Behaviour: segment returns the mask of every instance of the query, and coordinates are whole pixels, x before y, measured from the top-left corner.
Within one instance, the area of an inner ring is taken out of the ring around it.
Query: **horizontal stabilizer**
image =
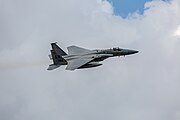
[[[48,70],[52,70],[57,68],[61,66],[62,65],[56,65],[53,64],[49,65],[50,66],[46,69]]]

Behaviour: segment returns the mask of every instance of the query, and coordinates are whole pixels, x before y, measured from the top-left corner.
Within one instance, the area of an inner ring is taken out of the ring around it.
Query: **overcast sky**
[[[142,15],[135,12],[130,14],[125,18],[115,15],[113,6],[105,0],[15,0],[0,0],[0,91],[0,120],[180,120],[180,25],[180,0],[172,0],[168,2],[157,0],[145,3],[144,7],[145,11]],[[51,42],[57,42],[66,51],[66,46],[75,45],[90,49],[100,49],[118,47],[134,49],[140,51],[138,54],[118,58],[111,58],[104,61],[102,66],[96,68],[72,71],[66,71],[64,66],[51,72],[46,70],[51,61],[48,58]]]

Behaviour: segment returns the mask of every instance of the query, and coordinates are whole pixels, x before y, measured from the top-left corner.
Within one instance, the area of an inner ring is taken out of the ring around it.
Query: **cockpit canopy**
[[[112,49],[115,51],[121,51],[122,49],[118,47]]]

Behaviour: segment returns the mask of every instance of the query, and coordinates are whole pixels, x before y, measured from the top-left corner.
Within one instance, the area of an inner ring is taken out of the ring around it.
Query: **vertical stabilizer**
[[[46,70],[53,70],[61,66],[62,65],[67,65],[67,62],[62,56],[68,55],[57,45],[55,44],[57,43],[51,43],[52,48],[51,53],[49,56],[50,60],[53,60],[53,64],[49,65],[48,69]]]
[[[57,54],[54,50],[51,50],[52,60],[53,58],[53,63],[56,65],[66,65],[67,63],[67,62],[62,56]]]
[[[68,55],[55,43],[51,43],[52,49],[59,55],[63,56]]]

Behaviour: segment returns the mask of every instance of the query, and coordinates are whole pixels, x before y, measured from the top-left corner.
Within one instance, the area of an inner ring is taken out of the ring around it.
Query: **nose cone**
[[[140,51],[133,50],[129,50],[128,54],[129,53],[130,54],[134,54],[139,52]]]
[[[124,51],[123,49],[122,55],[129,55],[134,54],[139,52],[140,51],[126,49]]]

